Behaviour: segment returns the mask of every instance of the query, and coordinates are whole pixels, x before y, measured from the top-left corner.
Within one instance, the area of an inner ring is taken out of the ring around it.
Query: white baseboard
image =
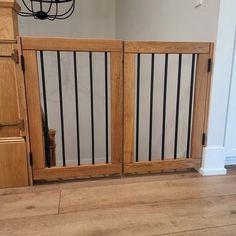
[[[232,157],[226,157],[226,161],[225,163],[226,167],[228,165],[236,165],[236,156]]]
[[[206,176],[222,175],[226,175],[227,174],[227,170],[225,168],[219,169],[205,169],[201,168],[198,170],[201,175]]]
[[[225,164],[226,152],[224,147],[220,146],[216,146],[216,147],[205,147],[203,153],[202,166],[199,171],[203,176],[220,175],[225,175],[227,174],[227,170],[225,168]]]

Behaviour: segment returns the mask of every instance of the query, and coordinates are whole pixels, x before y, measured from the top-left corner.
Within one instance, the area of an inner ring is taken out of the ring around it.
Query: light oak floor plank
[[[227,178],[223,177],[219,178],[192,178],[173,180],[139,183],[134,183],[104,186],[100,186],[91,188],[82,188],[62,190],[61,197],[60,212],[63,213],[77,211],[84,211],[99,208],[112,208],[136,205],[141,204],[149,204],[167,201],[202,198],[213,196],[219,196],[236,194],[236,176],[228,176]],[[231,187],[235,185],[235,188]]]
[[[57,214],[58,212],[58,208],[60,193],[60,191],[46,191],[48,192],[33,193],[29,193],[6,195],[1,195],[0,198],[0,220],[4,219],[8,219],[24,217],[38,216],[40,215]]]
[[[236,225],[226,225],[228,226],[223,226],[211,228],[209,228],[197,230],[192,231],[184,232],[169,234],[162,234],[162,236],[198,236],[235,236],[236,234]]]
[[[149,204],[145,204],[127,207],[117,208],[108,208],[92,210],[66,214],[52,215],[0,221],[0,235],[8,236],[9,235],[22,235],[26,236],[31,235],[58,235],[56,236],[68,235],[72,236],[77,235],[157,235],[180,232],[191,231],[209,227],[216,227],[229,224],[236,224],[236,195],[231,196],[215,197],[200,199],[193,199]]]
[[[150,174],[128,175],[124,177],[118,177],[96,178],[71,180],[59,182],[46,182],[42,184],[37,184],[31,187],[13,188],[4,189],[0,189],[0,195],[15,194],[20,193],[26,193],[46,191],[54,190],[73,189],[86,187],[103,186],[115,185],[124,184],[144,182],[153,182],[166,180],[179,179],[194,178],[198,178],[202,176],[196,171],[192,171],[186,172],[181,172]]]

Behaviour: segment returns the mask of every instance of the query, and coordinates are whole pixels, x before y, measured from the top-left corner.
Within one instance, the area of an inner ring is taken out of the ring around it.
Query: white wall
[[[195,8],[195,0],[150,0],[146,1],[142,0],[116,0],[116,15],[117,37],[130,40],[134,39],[139,40],[152,40],[175,41],[215,41],[216,37],[218,22],[219,0],[203,0],[204,4],[200,8]]]
[[[236,13],[235,15],[236,4],[235,0],[221,0],[219,20],[219,25],[217,39],[215,60],[210,107],[210,112],[208,136],[208,145],[204,152],[203,164],[201,172],[204,174],[224,174],[227,172],[224,168],[226,156],[229,164],[236,164],[235,158],[236,142],[235,136],[236,132],[236,124],[235,122],[236,110],[235,106],[236,102],[236,71],[235,73],[236,67],[235,58],[236,54],[235,50],[236,46]]]

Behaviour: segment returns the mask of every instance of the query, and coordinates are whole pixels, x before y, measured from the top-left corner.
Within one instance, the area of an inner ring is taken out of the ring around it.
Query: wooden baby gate
[[[140,42],[113,40],[100,40],[22,37],[21,40],[23,65],[25,80],[28,112],[30,143],[33,176],[33,180],[52,179],[61,179],[78,177],[156,171],[163,170],[185,168],[200,168],[203,147],[206,143],[206,137],[211,71],[211,64],[213,53],[213,43]],[[47,79],[45,73],[45,52],[51,52],[55,53],[57,71],[61,134],[62,166],[53,166],[50,160],[50,133],[46,87]],[[65,144],[63,89],[62,67],[61,56],[63,52],[68,52],[72,59],[75,100],[76,141],[77,155],[76,163],[72,165],[67,163]],[[88,63],[88,78],[90,94],[91,148],[91,163],[83,164],[80,152],[81,145],[80,141],[83,136],[80,131],[78,93],[78,76],[77,59],[78,53],[87,53]],[[105,113],[105,155],[103,163],[96,163],[94,125],[94,68],[93,53],[101,53],[104,57],[104,67],[100,70],[104,70],[105,82],[105,93],[104,97]],[[141,60],[143,56],[150,56],[150,74],[150,93],[145,95],[149,97],[149,124],[143,128],[148,130],[148,151],[146,157],[140,158],[139,148],[143,145],[140,141],[140,96]],[[174,54],[178,59],[178,68],[176,88],[176,107],[174,119],[175,129],[173,137],[174,146],[173,155],[167,157],[165,153],[166,144],[167,112],[168,84],[169,60]],[[184,55],[191,57],[191,74],[189,78],[188,94],[188,109],[186,151],[185,156],[178,156],[178,127],[180,122],[180,115],[181,73]],[[154,97],[155,91],[154,86],[155,76],[155,59],[162,55],[164,62],[163,77],[162,123],[160,144],[155,144],[153,140],[153,129]],[[161,150],[159,156],[153,156],[152,149],[159,145]],[[108,112],[111,116],[109,125]],[[109,137],[111,142],[109,150]],[[108,96],[110,92],[110,104]],[[110,87],[107,85],[110,80]],[[108,157],[111,152],[111,158]]]

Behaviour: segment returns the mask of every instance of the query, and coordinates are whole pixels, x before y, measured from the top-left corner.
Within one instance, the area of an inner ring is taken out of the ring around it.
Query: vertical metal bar
[[[150,94],[150,114],[149,131],[149,161],[153,160],[152,159],[152,131],[153,115],[153,96],[154,80],[154,66],[155,60],[155,56],[154,52],[151,56],[151,77]]]
[[[182,65],[182,54],[179,54],[178,72],[178,76],[177,89],[176,108],[176,112],[175,129],[175,137],[174,154],[174,159],[177,159],[178,140],[178,131],[179,115],[179,111],[180,95],[181,81]]]
[[[139,111],[140,95],[140,53],[138,53],[137,56],[137,92],[136,109],[136,162],[140,161],[139,160]]]
[[[196,55],[194,53],[192,56],[191,77],[190,89],[189,102],[189,106],[188,123],[187,140],[187,147],[186,158],[189,158],[190,156],[190,147],[191,131],[192,115],[193,98],[194,79],[195,75],[195,59]]]
[[[161,155],[161,159],[164,160],[165,154],[165,137],[166,115],[166,106],[167,90],[167,86],[168,70],[168,54],[166,54],[165,57],[165,65],[164,82],[164,87],[163,104],[163,113],[162,130],[162,146]]]
[[[49,133],[48,120],[47,103],[46,87],[45,76],[44,61],[44,57],[43,52],[41,49],[40,54],[41,69],[42,81],[43,97],[44,109],[44,113],[45,121],[44,125],[45,145],[45,149],[46,163],[47,167],[51,168],[50,157],[50,144]]]
[[[109,161],[109,142],[108,137],[109,139],[108,128],[108,55],[107,57],[108,53],[106,51],[105,53],[105,131],[106,147],[106,163],[110,162]]]
[[[77,56],[75,51],[73,52],[74,64],[74,74],[75,90],[75,97],[76,113],[76,120],[77,142],[77,155],[78,165],[80,165],[80,134],[79,129],[80,131],[79,124],[79,103],[78,88],[78,84],[77,67]]]
[[[65,153],[65,149],[64,132],[64,125],[63,108],[63,99],[62,88],[62,84],[61,67],[61,62],[60,53],[61,52],[57,51],[57,55],[58,71],[58,75],[59,89],[59,93],[60,109],[61,126],[61,133],[62,149],[62,154],[63,162],[63,166],[66,166]]]
[[[93,94],[93,73],[92,52],[89,52],[89,62],[90,78],[90,91],[91,107],[91,128],[92,144],[92,164],[95,164],[94,147],[94,111]]]

